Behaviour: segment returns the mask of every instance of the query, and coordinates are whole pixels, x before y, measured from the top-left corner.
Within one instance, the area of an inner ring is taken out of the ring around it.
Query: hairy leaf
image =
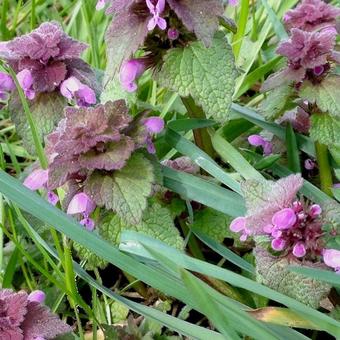
[[[201,211],[200,211],[194,215],[194,220],[193,227],[201,231],[206,235],[215,240],[221,243],[229,234],[229,226],[232,219],[226,215],[211,208],[207,208]]]
[[[57,123],[59,122],[63,115],[63,110],[66,104],[65,100],[62,96],[55,92],[51,93],[40,93],[33,101],[29,102],[30,106],[30,110],[40,136],[41,140],[54,129]],[[17,132],[22,138],[26,148],[30,153],[34,154],[35,152],[32,134],[29,126],[19,98],[16,94],[14,94],[9,104],[9,109],[11,117],[16,126]]]
[[[303,276],[303,275],[288,271],[288,265],[301,265],[301,263],[293,260],[290,261],[287,257],[275,257],[271,255],[265,250],[259,247],[255,249],[257,277],[257,281],[269,287],[308,305],[314,308],[319,308],[320,302],[323,299],[327,296],[330,290],[330,286],[317,280]],[[313,264],[305,262],[304,265],[310,267],[317,266]]]
[[[181,20],[188,30],[194,32],[199,40],[202,40],[205,46],[209,46],[214,35],[218,28],[219,19],[218,18],[223,15],[224,11],[223,5],[221,0],[168,0],[167,2]]]
[[[178,48],[170,50],[165,57],[162,69],[157,73],[157,78],[161,85],[179,93],[182,97],[187,97],[191,95],[198,104],[201,105],[208,117],[211,116],[220,121],[225,121],[228,117],[228,112],[231,104],[236,74],[236,70],[234,64],[234,59],[231,48],[224,37],[219,34],[213,39],[212,44],[209,48],[205,48],[201,42],[196,42],[190,43],[186,48]]]
[[[147,205],[147,198],[152,194],[152,186],[155,180],[154,169],[150,161],[144,157],[142,153],[135,153],[129,160],[124,168],[111,174],[106,174],[100,171],[93,172],[85,183],[85,191],[94,201],[98,206],[103,206],[116,212],[123,219],[129,223],[133,223],[137,224],[141,221],[142,215]]]
[[[314,114],[311,118],[311,122],[310,137],[314,140],[327,145],[335,145],[336,143],[340,143],[339,137],[340,135],[340,123],[338,119],[329,115],[325,113],[323,114]]]
[[[316,104],[322,112],[328,113],[335,117],[340,117],[340,104],[339,100],[340,96],[340,77],[335,75],[331,75],[319,83],[314,85],[308,81],[304,82],[299,94],[302,99],[307,100],[311,103]]]

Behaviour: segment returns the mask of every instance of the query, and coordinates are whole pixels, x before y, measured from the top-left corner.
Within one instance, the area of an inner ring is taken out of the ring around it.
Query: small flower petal
[[[160,133],[164,128],[164,121],[162,118],[158,117],[150,117],[146,119],[145,119],[143,123],[146,127],[149,133]]]
[[[280,238],[275,238],[277,239],[273,239],[271,243],[272,248],[276,251],[281,251],[285,248],[286,242],[285,240]]]
[[[27,177],[23,183],[24,186],[33,191],[44,188],[48,180],[48,170],[38,169],[36,170],[35,170]]]
[[[46,296],[44,292],[40,290],[36,290],[32,292],[28,295],[28,300],[32,302],[37,302],[41,304],[43,304],[45,300]]]
[[[54,206],[59,202],[59,198],[58,195],[53,192],[54,191],[49,191],[47,195],[48,201],[48,202]]]
[[[67,214],[72,215],[76,214],[85,213],[89,215],[95,208],[95,204],[94,203],[90,198],[89,196],[84,193],[79,193],[74,196],[69,204],[67,211]]]
[[[340,271],[340,252],[339,250],[331,249],[325,249],[323,252],[323,257],[324,263],[328,266],[333,268],[338,271],[339,269]]]
[[[317,204],[315,204],[311,206],[309,211],[309,215],[314,218],[315,217],[320,216],[322,212],[322,208]]]
[[[241,231],[246,229],[246,218],[244,217],[238,217],[232,221],[230,225],[230,230],[234,232],[241,232]]]
[[[248,141],[249,143],[250,144],[254,146],[263,146],[265,143],[266,142],[262,136],[258,135],[252,135],[248,137]]]
[[[296,244],[295,244],[293,248],[293,254],[294,256],[299,258],[305,256],[306,254],[306,249],[304,244],[300,242]]]
[[[296,215],[294,210],[290,208],[286,208],[281,210],[274,214],[273,218],[272,216],[272,221],[273,225],[280,229],[288,229],[290,228],[296,223],[297,219]]]

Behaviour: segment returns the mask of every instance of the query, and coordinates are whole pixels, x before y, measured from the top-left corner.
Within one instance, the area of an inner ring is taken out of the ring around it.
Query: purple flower
[[[54,206],[59,202],[59,198],[57,194],[56,194],[52,191],[48,191],[47,198],[49,203]]]
[[[228,2],[228,6],[229,5],[234,7],[239,5],[239,0],[229,0]]]
[[[156,117],[150,117],[144,120],[143,124],[145,125],[149,133],[153,134],[157,134],[161,132],[164,128],[164,121],[162,118],[158,117],[154,116]]]
[[[248,137],[248,140],[249,144],[250,144],[257,147],[260,146],[264,149],[263,150],[264,155],[268,156],[268,155],[272,154],[273,149],[272,147],[272,143],[271,143],[263,138],[262,136],[258,135],[252,135]]]
[[[147,27],[149,31],[152,31],[157,25],[161,30],[165,30],[167,26],[166,20],[165,19],[160,17],[165,8],[165,0],[146,0],[147,7],[149,8],[150,12],[153,16],[149,21]]]
[[[321,215],[322,211],[322,209],[319,204],[314,204],[310,207],[309,211],[309,215],[311,218],[315,218]]]
[[[173,41],[178,39],[179,37],[179,31],[175,28],[169,28],[167,33],[168,39]]]
[[[316,165],[316,164],[313,160],[309,159],[306,159],[304,163],[304,166],[306,170],[311,170],[315,169]]]
[[[7,100],[8,98],[8,92],[9,92],[15,89],[15,84],[13,81],[11,76],[6,73],[2,72],[0,72],[0,100]]]
[[[35,92],[33,89],[33,80],[32,73],[27,69],[23,69],[23,70],[19,72],[16,76],[19,84],[23,90],[25,95],[29,100],[33,100],[35,97]]]
[[[136,80],[142,75],[145,70],[145,65],[142,59],[131,59],[123,64],[121,69],[120,76],[120,81],[123,88],[128,92],[135,92],[137,89],[137,85]]]
[[[59,89],[59,87],[65,79],[75,76],[82,82],[93,87],[96,83],[96,77],[89,65],[79,58],[81,54],[88,46],[75,40],[63,32],[61,25],[55,22],[46,22],[35,30],[28,34],[18,37],[11,41],[2,44],[0,50],[0,58],[3,58],[14,70],[18,75],[21,85],[26,92],[27,98],[33,98],[34,93],[39,93],[52,92]],[[20,74],[24,71],[23,75]]]
[[[61,83],[60,90],[61,94],[68,99],[75,99],[78,106],[85,106],[92,105],[96,104],[96,96],[94,91],[88,86],[81,83],[77,78],[72,76]]]
[[[279,229],[289,229],[294,226],[297,220],[297,218],[293,209],[289,208],[285,208],[275,213],[272,218],[272,224]]]
[[[80,222],[80,224],[84,226],[88,231],[93,231],[95,227],[95,223],[94,222],[91,218],[84,216],[84,217]]]
[[[48,170],[38,169],[36,170],[35,170],[27,177],[23,183],[24,186],[33,191],[35,191],[43,188],[46,186],[48,179]]]
[[[332,268],[338,273],[340,274],[340,252],[339,250],[331,249],[324,249],[323,254],[323,260],[326,265]]]
[[[230,230],[236,233],[241,233],[241,235],[240,240],[245,242],[249,235],[251,235],[251,230],[249,230],[246,226],[246,222],[247,222],[245,217],[238,217],[232,221],[230,225]]]
[[[294,9],[289,11],[285,14],[284,19],[286,25],[288,29],[297,28],[307,31],[313,31],[321,28],[328,27],[335,27],[336,22],[336,18],[340,15],[340,9],[336,7],[326,3],[320,0],[304,0]]]
[[[274,238],[276,239],[273,239],[271,243],[271,248],[272,246],[273,250],[277,251],[281,251],[285,248],[286,242],[284,239],[278,238]]]
[[[97,11],[101,10],[105,7],[106,3],[108,0],[98,0],[97,4],[96,5],[96,9]]]
[[[41,304],[42,293],[33,292],[32,294],[28,295],[23,291],[16,293],[8,289],[2,289],[0,292],[0,339],[27,340],[48,339],[56,338],[56,336],[67,333],[72,331],[72,328],[63,322],[55,315],[51,313],[49,309]]]
[[[333,188],[338,189],[340,189],[340,183],[337,183],[333,185]]]
[[[34,291],[28,295],[28,301],[35,302],[39,302],[37,303],[43,304],[45,300],[46,296],[44,292],[40,290],[36,290]]]
[[[299,242],[294,245],[293,250],[292,252],[295,257],[300,258],[305,256],[306,254],[306,250],[305,245],[301,242]]]
[[[89,196],[84,193],[79,193],[74,196],[68,206],[67,213],[67,214],[71,215],[78,214],[83,214],[90,215],[94,210],[96,206]]]

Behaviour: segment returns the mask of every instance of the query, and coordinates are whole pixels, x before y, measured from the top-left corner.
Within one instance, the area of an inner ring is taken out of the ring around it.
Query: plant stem
[[[315,145],[316,152],[316,156],[319,168],[319,172],[321,188],[325,193],[332,197],[333,195],[331,189],[333,185],[333,182],[331,169],[330,165],[328,149],[326,145],[316,142]]]
[[[197,241],[197,240],[193,234],[189,235],[191,233],[190,229],[187,225],[185,221],[183,219],[179,219],[179,223],[185,237],[189,237],[188,243],[189,249],[192,255],[197,259],[204,260],[204,256],[201,250]]]
[[[36,151],[40,164],[43,169],[47,168],[48,164],[44,151],[40,138],[38,131],[31,112],[28,104],[24,94],[19,84],[15,73],[11,67],[6,67],[6,68],[12,77],[14,81],[23,107],[32,135]]]
[[[208,132],[207,128],[202,128],[200,129],[196,129],[192,132],[194,132],[194,137],[196,145],[209,155],[210,157],[214,158],[215,152],[211,140],[211,138]],[[203,119],[207,119],[206,115],[201,107],[197,106],[192,97],[185,98],[181,97],[182,101],[187,110],[188,114],[190,118]]]

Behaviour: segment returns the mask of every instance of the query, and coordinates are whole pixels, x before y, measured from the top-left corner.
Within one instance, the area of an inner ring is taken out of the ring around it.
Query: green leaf
[[[287,107],[289,101],[293,95],[293,88],[287,85],[285,86],[281,86],[276,88],[268,93],[266,99],[261,103],[260,107],[260,111],[267,119],[272,120],[276,119],[282,115],[286,111]]]
[[[155,180],[154,168],[150,161],[144,157],[141,153],[135,153],[129,160],[124,168],[111,174],[106,174],[99,171],[95,171],[86,182],[85,186],[85,190],[90,197],[92,197],[96,204],[100,206],[104,206],[108,209],[115,211],[120,217],[128,222],[137,224],[141,221],[143,213],[147,205],[147,198],[152,194],[152,187]]]
[[[274,257],[265,250],[261,248],[256,248],[255,250],[257,281],[277,291],[293,298],[313,308],[318,309],[322,300],[327,297],[331,287],[327,284],[322,283],[316,280],[308,278],[300,274],[293,273],[288,270],[288,266],[292,263],[287,257]],[[295,265],[299,265],[297,261]]]
[[[310,137],[314,140],[327,145],[334,145],[335,143],[339,143],[340,129],[340,124],[339,119],[333,117],[328,114],[314,114],[311,118],[311,122]]]
[[[287,268],[293,272],[301,274],[305,276],[307,276],[319,281],[326,282],[332,285],[340,287],[340,277],[337,273],[330,271],[319,269],[300,266],[296,267],[292,266],[291,267]]]
[[[318,84],[313,84],[309,81],[305,81],[303,85],[300,90],[299,94],[302,99],[307,100],[311,103],[317,105],[321,111],[322,111],[336,117],[340,117],[340,104],[339,100],[340,96],[340,77],[336,75],[331,75]]]
[[[236,70],[234,64],[234,59],[231,48],[225,38],[218,33],[213,40],[211,47],[207,48],[200,42],[193,42],[182,48],[171,49],[166,55],[164,59],[164,63],[157,75],[157,79],[161,85],[179,93],[180,96],[185,97],[192,96],[196,103],[202,107],[208,117],[212,117],[217,120],[224,121],[228,119],[228,113],[231,103],[236,75]]]
[[[194,214],[194,222],[192,227],[200,231],[214,240],[221,243],[228,235],[228,231],[229,225],[232,219],[226,215],[211,208],[207,208]]]
[[[125,321],[129,313],[129,309],[121,303],[119,302],[113,302],[110,309],[111,313],[112,323],[114,324]]]
[[[55,92],[51,93],[40,93],[34,100],[29,102],[32,116],[36,125],[40,140],[43,140],[46,135],[52,132],[56,125],[61,119],[63,115],[63,110],[66,105],[65,98]],[[9,103],[9,109],[11,117],[16,126],[18,134],[22,137],[25,147],[31,154],[35,154],[35,149],[32,134],[20,101],[19,96],[13,95]]]
[[[288,123],[286,127],[286,142],[287,152],[288,162],[288,166],[291,171],[295,173],[301,173],[301,168],[300,164],[299,151],[297,144],[296,136],[293,129],[291,123]]]
[[[137,225],[129,224],[124,221],[117,215],[107,214],[99,224],[97,228],[99,235],[114,246],[118,246],[120,242],[120,237],[122,232],[127,230],[139,232],[164,242],[169,245],[181,250],[184,249],[184,241],[180,235],[178,230],[175,226],[170,212],[167,208],[161,207],[158,203],[154,203],[148,207],[143,216],[142,222]],[[92,270],[95,268],[105,268],[108,263],[84,247],[76,243],[74,246],[78,253],[79,258],[83,260],[87,260],[86,268]]]

